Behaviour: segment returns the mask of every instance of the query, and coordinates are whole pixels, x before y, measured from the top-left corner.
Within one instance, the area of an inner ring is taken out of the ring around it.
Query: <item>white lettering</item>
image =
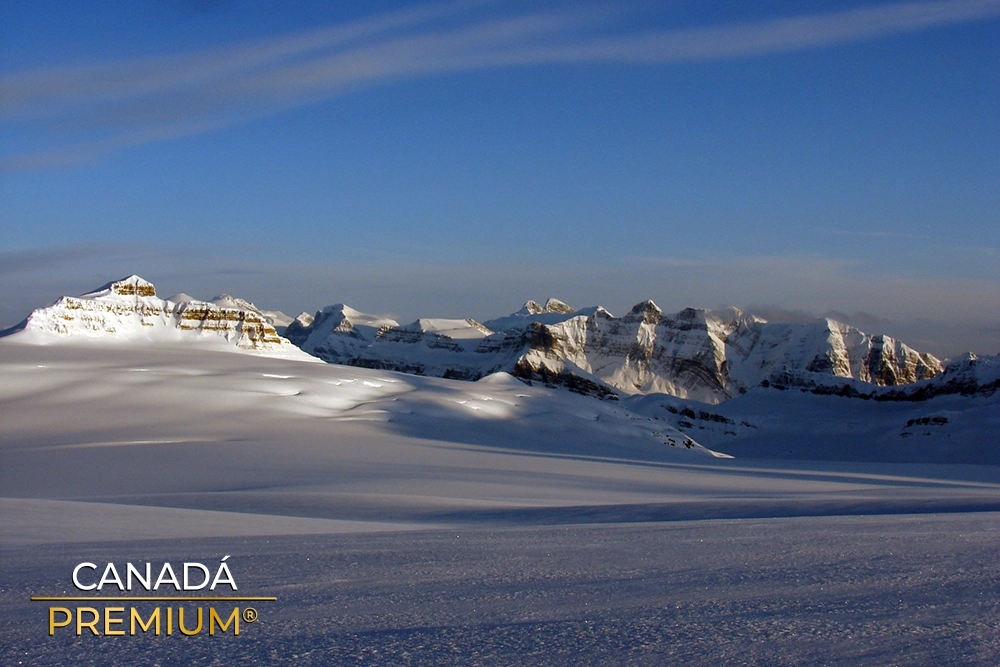
[[[98,591],[102,590],[104,585],[114,583],[122,591],[126,590],[119,575],[113,563],[108,563],[103,575],[97,587]]]
[[[97,584],[93,584],[86,586],[80,583],[78,576],[81,569],[88,568],[96,571],[97,567],[96,564],[85,562],[86,563],[81,563],[74,568],[73,573],[73,584],[80,590],[88,591],[97,588]]]
[[[227,586],[234,591],[239,589],[226,561],[231,557],[227,555],[220,560],[214,578],[209,566],[196,562],[183,562],[183,572],[176,570],[169,562],[163,563],[154,584],[153,577],[153,566],[150,562],[135,564],[125,563],[124,582],[116,564],[108,562],[100,578],[95,584],[93,579],[87,580],[84,570],[91,570],[95,574],[99,566],[90,562],[83,562],[76,565],[72,572],[72,582],[77,589],[83,591],[101,590],[115,586],[121,591],[144,590],[149,591],[172,587],[178,591],[196,591],[208,588],[213,591],[220,586]]]
[[[181,586],[172,568],[169,563],[164,563],[164,564],[154,586],[157,591],[161,584],[168,583],[172,584],[176,590],[181,590]],[[169,572],[169,578],[166,577]]]
[[[199,590],[208,585],[211,575],[209,569],[201,563],[196,563],[184,562],[184,590]],[[203,579],[201,583],[197,585],[190,584],[190,571],[193,569],[198,569],[202,571]]]
[[[223,558],[212,584],[210,590],[215,590],[216,586],[222,583],[228,584],[233,591],[238,589],[226,562],[225,562],[229,557],[228,555]],[[225,579],[223,579],[223,573],[225,573]]]
[[[128,590],[132,590],[132,579],[134,574],[137,581],[147,590],[151,590],[151,564],[146,562],[145,569],[145,576],[144,578],[136,568],[131,563],[127,563],[127,586]]]

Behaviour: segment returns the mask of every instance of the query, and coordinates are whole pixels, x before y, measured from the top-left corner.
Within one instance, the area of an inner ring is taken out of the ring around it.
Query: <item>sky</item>
[[[163,297],[182,291],[204,299],[226,292],[293,315],[339,302],[409,322],[418,317],[496,317],[552,295],[578,307],[602,304],[617,314],[650,297],[665,310],[732,305],[782,319],[832,315],[941,356],[1000,351],[1000,0],[718,1],[533,2],[499,1],[345,3],[231,0],[14,0],[0,4],[0,327],[14,325],[35,308],[134,272],[154,282]]]

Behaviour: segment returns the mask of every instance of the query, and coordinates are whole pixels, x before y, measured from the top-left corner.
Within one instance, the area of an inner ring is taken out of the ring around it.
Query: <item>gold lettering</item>
[[[154,621],[156,624],[154,635],[160,636],[160,609],[158,606],[151,614],[147,622],[143,622],[140,612],[136,608],[131,608],[130,618],[131,624],[131,628],[130,635],[136,635],[136,622],[143,632],[148,632]]]
[[[184,627],[184,607],[178,607],[178,627],[182,634],[189,636],[197,635],[202,630],[203,616],[203,611],[201,607],[197,607],[197,626],[192,632]]]
[[[111,613],[124,613],[125,609],[124,607],[106,607],[104,610],[104,634],[107,636],[125,636],[125,630],[112,630],[110,625],[120,625],[124,622],[122,618],[111,617]]]
[[[58,627],[65,627],[69,625],[72,619],[72,614],[69,609],[58,607],[49,607],[49,635],[54,636],[54,629]],[[65,615],[65,621],[57,623],[54,618],[57,611]]]
[[[82,635],[82,629],[85,627],[89,627],[93,634],[99,636],[99,632],[96,627],[97,623],[99,622],[100,616],[96,609],[88,607],[78,607],[76,610],[76,632],[77,636]],[[88,622],[84,622],[82,618],[84,612],[88,612],[92,615],[92,619]]]
[[[219,625],[220,632],[224,634],[227,631],[230,624],[234,624],[234,635],[239,635],[239,608],[234,608],[232,614],[227,618],[225,624],[221,619],[212,606],[209,611],[210,621],[210,635],[214,635],[216,622]]]

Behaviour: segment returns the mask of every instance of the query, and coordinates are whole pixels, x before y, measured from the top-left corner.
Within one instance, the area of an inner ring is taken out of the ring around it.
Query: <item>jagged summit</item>
[[[525,302],[521,309],[512,314],[512,316],[517,315],[528,316],[537,315],[545,313],[571,314],[577,311],[564,302],[555,298],[551,297],[546,301],[544,306],[533,300],[529,300]]]
[[[662,316],[662,310],[651,300],[646,300],[635,305],[623,319],[627,321],[633,321],[640,320],[648,324],[654,324],[658,322]]]
[[[514,313],[514,315],[536,315],[545,312],[544,308],[534,300],[528,300],[522,307],[522,308]]]
[[[576,309],[574,309],[564,302],[555,298],[549,298],[545,304],[543,312],[549,313],[570,314],[574,313]]]
[[[182,293],[172,300],[158,298],[153,283],[135,275],[109,283],[79,297],[64,296],[51,306],[33,311],[12,333],[24,341],[50,343],[60,341],[103,340],[177,342],[186,341],[227,342],[239,349],[300,358],[307,358],[286,340],[281,338],[259,310],[248,301],[227,296],[217,297],[216,302],[201,301]]]
[[[645,300],[633,306],[629,313],[636,314],[655,313],[658,315],[662,315],[662,310],[651,300]]]
[[[536,323],[555,324],[582,312],[576,310],[561,300],[549,297],[544,306],[533,300],[529,300],[517,311],[507,316],[483,322],[483,326],[494,332],[528,328]]]
[[[967,396],[981,395],[985,396],[992,395],[1000,391],[1000,355],[986,356],[978,356],[972,353],[967,353],[949,362],[942,373],[926,380],[892,389],[884,393],[882,399],[923,400],[940,395],[957,394]]]

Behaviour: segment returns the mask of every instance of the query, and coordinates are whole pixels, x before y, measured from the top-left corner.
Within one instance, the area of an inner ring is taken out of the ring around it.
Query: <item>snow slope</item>
[[[999,498],[995,468],[925,467],[820,468],[789,463],[777,465],[719,458],[699,444],[709,431],[681,431],[643,405],[599,401],[560,390],[528,386],[503,373],[467,382],[261,356],[230,354],[217,347],[153,343],[141,346],[33,345],[11,336],[0,341],[0,498],[236,512],[249,517],[241,531],[251,534],[254,514],[425,527],[455,521],[614,521],[868,511],[939,511],[955,504],[985,506]],[[19,505],[14,514],[36,519],[6,524],[6,539],[57,539],[63,521],[47,532],[40,517],[71,512],[89,524],[102,514],[89,506],[76,509],[42,504],[35,507]],[[722,407],[763,394],[833,400],[865,409],[889,404],[773,390],[750,393]],[[148,512],[123,510],[115,535],[131,524],[138,532],[148,525]],[[827,423],[824,438],[841,440],[848,455],[855,436]],[[178,515],[179,532],[217,519]],[[851,420],[867,421],[870,413],[854,411]],[[260,530],[283,532],[272,521]],[[320,532],[343,528],[316,525]],[[296,523],[287,532],[304,530]]]

